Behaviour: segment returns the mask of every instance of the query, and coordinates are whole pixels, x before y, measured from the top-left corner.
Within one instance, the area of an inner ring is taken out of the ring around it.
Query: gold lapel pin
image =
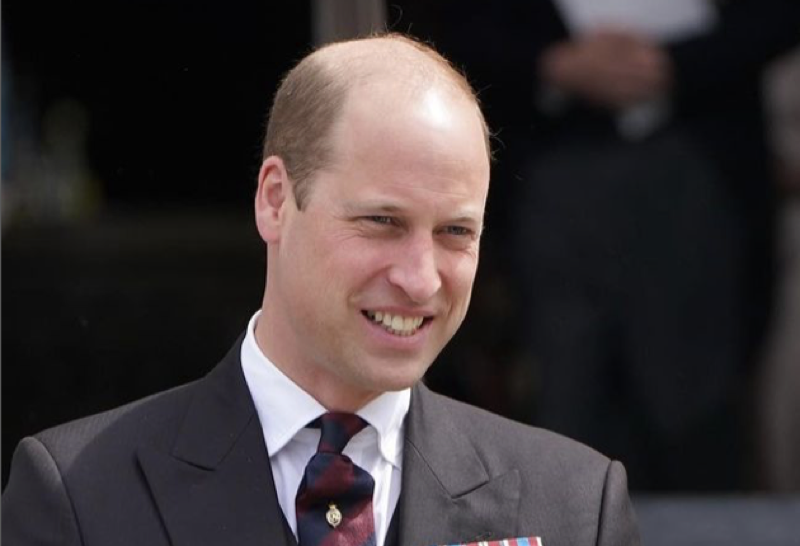
[[[334,503],[330,503],[326,516],[327,523],[334,529],[340,525],[342,521],[342,514],[341,512]]]

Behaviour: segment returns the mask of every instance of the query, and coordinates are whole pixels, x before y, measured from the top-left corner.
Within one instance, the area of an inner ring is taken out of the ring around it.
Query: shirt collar
[[[320,403],[277,368],[263,353],[257,343],[254,333],[260,310],[250,319],[241,350],[242,369],[262,426],[269,456],[272,457],[287,445],[307,424],[327,411]],[[384,393],[356,412],[362,418],[377,431],[378,446],[381,456],[397,468],[401,467],[404,423],[410,402],[410,388],[399,391]]]

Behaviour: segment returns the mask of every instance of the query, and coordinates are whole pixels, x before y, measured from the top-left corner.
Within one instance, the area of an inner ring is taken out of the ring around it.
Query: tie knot
[[[329,412],[318,418],[312,425],[321,427],[321,436],[317,452],[341,453],[352,437],[366,427],[367,423],[360,417],[354,414],[338,412]]]

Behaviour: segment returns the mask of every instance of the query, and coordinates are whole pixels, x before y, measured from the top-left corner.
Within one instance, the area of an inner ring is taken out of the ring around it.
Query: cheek
[[[476,275],[478,261],[476,255],[470,254],[449,255],[443,263],[442,274],[451,290],[453,297],[459,299],[465,298],[468,303]]]
[[[381,269],[382,253],[374,247],[356,239],[347,240],[329,240],[325,242],[327,252],[320,249],[310,249],[310,255],[309,259],[314,261],[316,269],[314,274],[316,296],[320,301],[325,300],[330,304],[343,301],[352,303],[352,299],[361,295],[372,285],[372,281]]]
[[[348,272],[348,276],[367,278],[384,269],[388,268],[392,261],[397,255],[397,250],[390,244],[384,241],[377,241],[366,238],[355,237],[334,242],[336,250],[334,257],[338,268]]]
[[[287,245],[287,251],[284,257],[283,277],[286,283],[292,287],[293,297],[303,301],[308,301],[310,306],[315,303],[320,304],[325,297],[331,295],[332,288],[341,276],[341,272],[336,270],[335,262],[336,254],[331,252],[331,244],[320,237],[308,237],[302,240],[297,239],[293,245]]]

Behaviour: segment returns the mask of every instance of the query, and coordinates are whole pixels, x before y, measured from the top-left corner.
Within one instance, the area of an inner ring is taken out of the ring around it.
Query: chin
[[[379,378],[375,378],[374,384],[376,384],[381,392],[398,391],[412,387],[421,380],[424,374],[427,370],[429,366],[413,366],[408,369],[385,375]]]

